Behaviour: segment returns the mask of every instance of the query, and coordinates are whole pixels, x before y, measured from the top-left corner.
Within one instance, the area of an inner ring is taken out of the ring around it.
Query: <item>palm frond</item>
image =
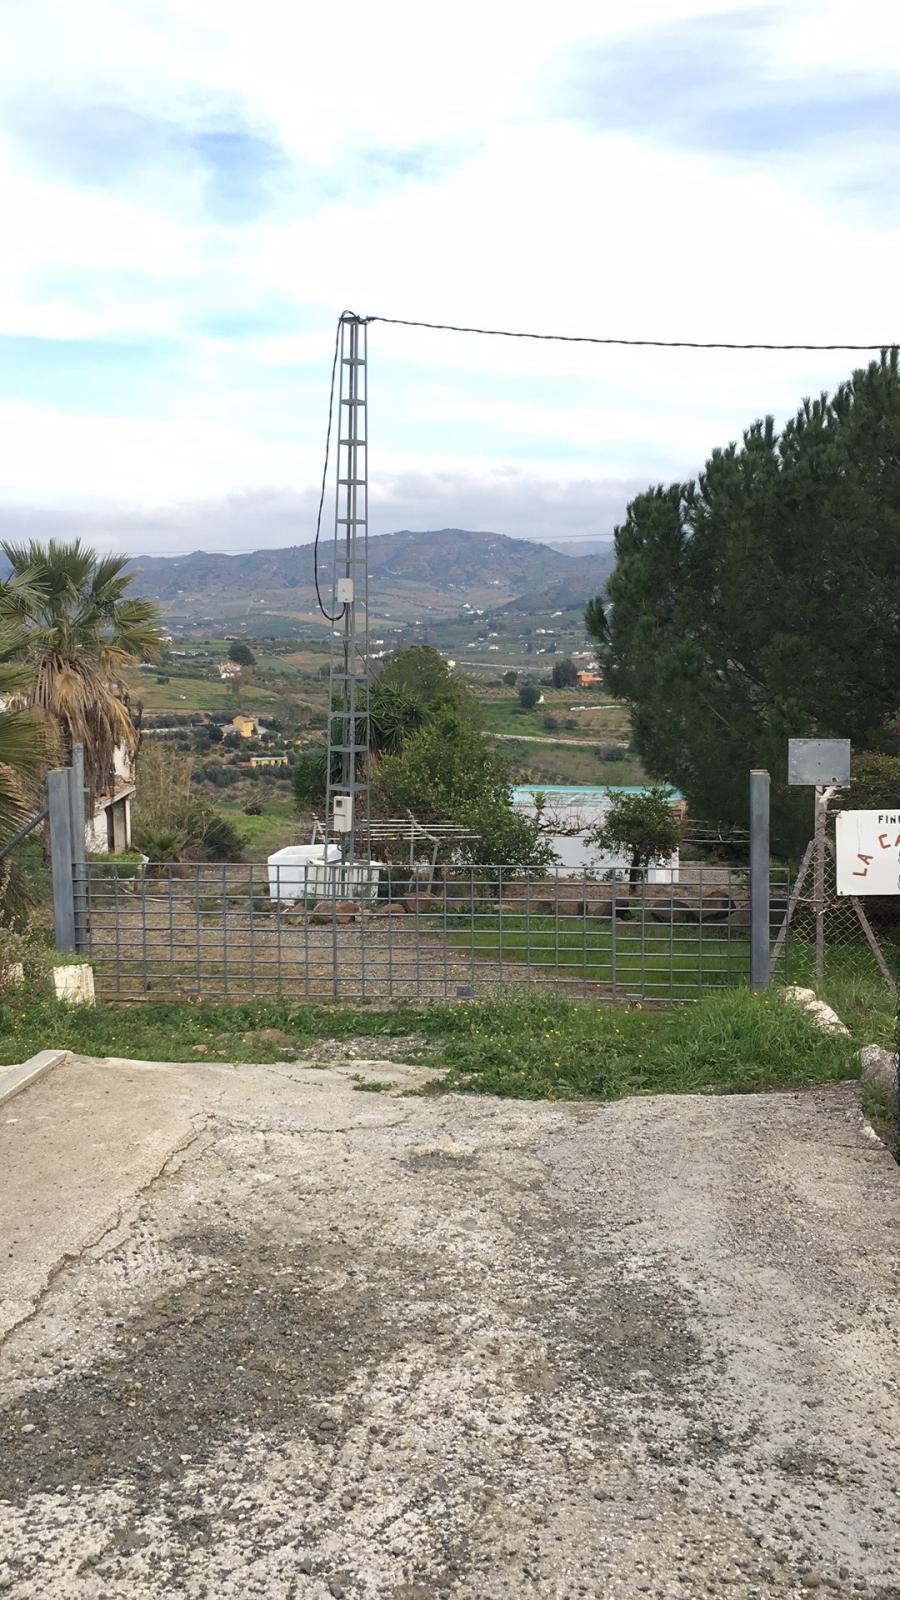
[[[134,575],[125,556],[99,555],[78,539],[70,542],[57,541],[1,544],[13,574],[0,588],[0,657],[3,619],[23,632],[15,651],[28,663],[30,703],[58,726],[64,759],[75,742],[84,743],[88,781],[96,791],[109,781],[117,746],[133,754],[137,739],[127,705],[119,687],[128,666],[135,661],[157,659],[160,648],[158,613],[152,602],[128,594]]]

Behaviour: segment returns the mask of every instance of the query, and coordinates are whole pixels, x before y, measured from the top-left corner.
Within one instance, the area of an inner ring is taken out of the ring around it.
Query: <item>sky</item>
[[[0,537],[83,535],[98,548],[150,554],[305,543],[314,533],[336,318],[345,307],[357,313],[603,337],[881,343],[900,338],[897,290],[900,236],[900,9],[884,0],[796,0],[767,4],[682,0],[432,3],[283,0],[0,0],[0,215]],[[617,350],[493,339],[373,324],[369,330],[370,531],[462,525],[540,539],[605,538],[646,485],[696,475],[709,453],[764,413],[785,419],[805,396],[835,387],[864,358],[849,355]]]

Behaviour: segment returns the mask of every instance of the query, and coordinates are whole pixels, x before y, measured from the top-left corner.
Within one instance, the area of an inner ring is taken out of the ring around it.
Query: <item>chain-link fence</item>
[[[569,876],[553,871],[531,878],[506,865],[440,869],[427,893],[414,879],[357,883],[350,897],[335,880],[302,894],[295,878],[263,865],[146,865],[94,862],[77,867],[75,887],[83,949],[93,961],[100,995],[122,999],[203,997],[234,1000],[276,995],[310,1000],[425,1001],[480,995],[511,984],[537,984],[583,998],[674,1000],[749,981],[750,921],[748,873],[732,867],[686,866],[678,883],[652,883],[644,873],[634,882]],[[772,887],[772,922],[776,927],[787,905],[787,874],[775,874]],[[786,950],[780,956],[780,971],[787,972]]]
[[[826,832],[819,876],[812,846],[804,858],[790,901],[790,914],[776,933],[775,949],[780,957],[780,941],[789,938],[791,978],[795,983],[816,984],[816,954],[818,913],[821,907],[822,993],[834,992],[842,986],[871,984],[893,990],[900,967],[900,903],[896,899],[865,897],[857,901],[837,893],[832,816]]]

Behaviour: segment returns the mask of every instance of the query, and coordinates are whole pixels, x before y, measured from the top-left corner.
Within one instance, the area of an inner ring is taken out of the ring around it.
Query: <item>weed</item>
[[[240,1005],[141,1005],[128,1010],[102,1004],[89,1008],[71,1008],[51,1000],[0,1004],[0,1060],[16,1062],[49,1045],[93,1056],[123,1055],[153,1060],[226,1059],[235,1063],[283,1059],[284,1045],[256,1037],[264,1027],[287,1034],[298,1049],[324,1039],[421,1036],[426,1044],[415,1052],[417,1060],[446,1069],[442,1087],[521,1098],[614,1100],[630,1094],[670,1092],[747,1092],[829,1082],[854,1075],[853,1042],[818,1032],[802,1011],[777,997],[740,990],[707,997],[696,1004],[668,1012],[592,1006],[541,992],[418,1010],[401,1006],[382,1011],[255,1003]],[[376,1084],[368,1080],[356,1086],[376,1093]]]

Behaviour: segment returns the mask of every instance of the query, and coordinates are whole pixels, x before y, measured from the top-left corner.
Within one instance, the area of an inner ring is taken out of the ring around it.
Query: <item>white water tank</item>
[[[330,892],[335,880],[335,873],[341,859],[340,848],[334,844],[295,845],[283,848],[267,858],[270,900],[291,903],[301,899],[322,898]]]
[[[340,847],[334,843],[285,847],[267,858],[270,900],[290,904],[303,899],[316,900],[333,896],[366,899],[376,897],[383,863],[351,863],[342,869]]]

